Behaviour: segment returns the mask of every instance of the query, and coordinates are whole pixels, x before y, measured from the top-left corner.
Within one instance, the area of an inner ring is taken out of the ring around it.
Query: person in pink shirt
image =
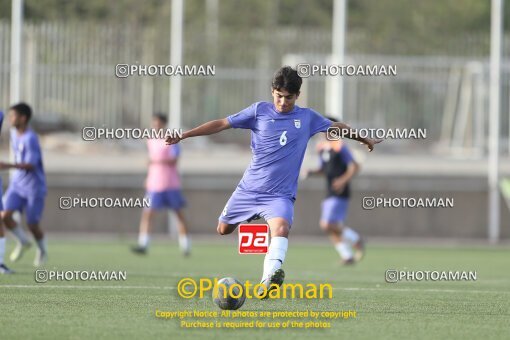
[[[149,139],[147,143],[149,155],[149,164],[146,182],[146,197],[150,199],[150,208],[144,209],[142,213],[139,231],[138,245],[132,247],[132,251],[138,254],[146,254],[148,249],[153,218],[156,212],[165,209],[172,209],[176,214],[178,221],[179,243],[183,255],[188,256],[190,253],[190,242],[187,230],[187,226],[183,212],[186,202],[182,193],[180,177],[177,168],[177,164],[180,153],[180,149],[177,144],[169,146],[165,144],[163,139]],[[167,118],[162,114],[154,114],[152,122],[152,128],[158,130],[166,128]]]

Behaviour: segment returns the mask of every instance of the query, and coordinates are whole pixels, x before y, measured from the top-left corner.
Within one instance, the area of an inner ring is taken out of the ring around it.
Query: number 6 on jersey
[[[280,145],[284,146],[284,144],[285,146],[287,142],[287,138],[286,136],[287,130],[285,130],[282,134],[280,138]]]

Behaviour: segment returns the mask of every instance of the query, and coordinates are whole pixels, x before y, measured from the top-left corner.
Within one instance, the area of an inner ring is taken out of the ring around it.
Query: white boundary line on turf
[[[428,289],[406,288],[333,288],[333,290],[356,291],[382,291],[411,292],[427,292],[460,293],[510,293],[510,291],[490,290],[465,290],[443,289]]]
[[[53,288],[76,289],[145,289],[168,290],[172,290],[177,288],[175,287],[171,287],[149,286],[106,286],[99,285],[95,286],[85,285],[48,285],[44,283],[34,285],[0,285],[0,288]]]
[[[52,288],[75,289],[143,289],[166,290],[175,290],[177,287],[162,286],[105,286],[99,285],[95,286],[85,285],[49,285],[42,283],[35,285],[0,285],[0,288]],[[347,287],[348,288],[333,288],[333,290],[348,291],[384,291],[407,292],[421,292],[454,293],[505,293],[510,294],[510,291],[504,291],[496,290],[492,291],[484,290],[465,290],[443,289],[429,289],[407,288],[361,288],[355,287],[351,288]]]

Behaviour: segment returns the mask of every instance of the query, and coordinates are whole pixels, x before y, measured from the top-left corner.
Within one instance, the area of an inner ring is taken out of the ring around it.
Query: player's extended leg
[[[236,230],[236,229],[240,223],[233,224],[229,224],[224,222],[219,221],[218,224],[217,228],[217,232],[221,235],[231,234],[232,232]]]
[[[184,256],[189,256],[190,254],[191,248],[190,239],[188,233],[188,229],[186,220],[184,214],[183,209],[177,209],[175,211],[177,218],[178,222],[179,244],[179,245]]]
[[[138,245],[131,248],[133,252],[139,254],[146,254],[150,239],[150,234],[152,227],[152,223],[155,213],[155,209],[144,209],[142,212],[139,229]]]
[[[340,256],[344,264],[351,264],[361,260],[364,255],[364,245],[363,241],[358,233],[350,228],[345,226],[340,222],[330,222],[321,220],[320,225],[322,230],[327,233]]]
[[[27,223],[28,228],[32,233],[38,247],[36,255],[34,262],[34,266],[38,267],[43,265],[47,260],[47,248],[45,239],[44,234],[38,223]]]
[[[358,234],[350,228],[344,227],[343,222],[347,217],[349,202],[349,198],[341,197],[331,196],[322,201],[320,225],[321,229],[327,233],[332,241],[344,264],[352,264],[355,260],[359,260],[363,255],[363,246],[360,242],[360,238]],[[353,246],[357,250],[353,253]]]
[[[10,261],[14,262],[19,260],[25,252],[26,250],[30,248],[31,244],[26,234],[21,226],[14,220],[13,215],[14,211],[10,210],[6,210],[1,213],[2,220],[7,228],[13,235],[17,239],[17,244],[15,248],[10,255]]]
[[[332,223],[325,221],[320,221],[320,226],[322,230],[326,233],[327,233],[333,244],[336,244],[342,241],[342,236],[341,238],[342,231],[342,227],[340,223]]]
[[[290,224],[285,218],[277,217],[266,220],[270,228],[271,240],[269,248],[264,260],[264,268],[261,283],[265,285],[266,287],[267,294],[263,296],[264,290],[260,289],[258,293],[263,298],[267,298],[270,290],[274,289],[282,284],[285,277],[285,273],[281,268],[285,259],[286,254],[288,247],[288,237],[290,229]]]
[[[220,221],[219,222],[217,228],[217,232],[221,235],[231,234],[232,232],[236,230],[240,223],[231,224]],[[259,214],[255,214],[250,217],[246,219],[246,222],[251,222],[251,221],[260,219],[260,215]]]
[[[30,230],[35,238],[37,247],[36,256],[34,260],[34,266],[38,267],[43,265],[47,261],[48,253],[46,243],[45,236],[40,226],[40,221],[42,217],[44,207],[45,195],[35,195],[27,197],[26,212],[26,219],[27,225]]]
[[[31,232],[36,240],[40,240],[44,238],[44,233],[40,227],[38,223],[34,223],[36,224],[27,224],[28,227]]]
[[[342,239],[342,233],[343,227],[341,223],[325,221],[321,219],[320,224],[321,229],[326,233],[327,233],[335,248],[339,254],[344,264],[352,264],[354,261],[354,257],[351,245],[347,242]]]
[[[221,235],[225,235],[230,234],[235,231],[239,224],[245,221],[249,222],[255,219],[259,219],[260,217],[259,213],[260,211],[259,207],[255,203],[257,199],[255,194],[236,189],[227,202],[221,214],[218,219],[217,232]]]
[[[365,245],[363,239],[358,232],[346,226],[342,229],[342,239],[352,245],[354,252],[354,260],[357,262],[361,260],[364,256],[365,252]]]

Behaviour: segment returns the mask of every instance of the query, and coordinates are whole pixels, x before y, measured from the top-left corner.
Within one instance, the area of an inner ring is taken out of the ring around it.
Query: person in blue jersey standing
[[[182,137],[172,136],[166,139],[167,144],[174,144],[186,138],[214,134],[232,128],[251,129],[251,147],[253,156],[250,164],[219,218],[217,232],[222,235],[232,233],[240,223],[261,217],[267,221],[270,229],[271,241],[265,257],[261,282],[267,289],[260,289],[258,293],[267,292],[262,298],[268,298],[268,292],[281,286],[285,277],[282,267],[288,247],[288,236],[293,220],[298,178],[308,142],[312,136],[334,126],[349,132],[349,136],[367,145],[368,149],[372,152],[374,145],[382,141],[366,138],[359,138],[355,130],[343,123],[333,122],[311,109],[298,107],[295,103],[299,96],[302,80],[297,71],[286,65],[275,72],[271,85],[272,102],[257,102],[243,110],[226,118],[211,121],[183,133]]]
[[[11,261],[18,261],[31,244],[23,230],[13,218],[14,211],[25,212],[27,225],[36,240],[37,250],[34,265],[38,267],[44,264],[47,259],[47,249],[44,234],[40,226],[47,191],[45,174],[43,166],[42,154],[37,134],[30,128],[29,123],[32,116],[32,108],[25,103],[19,103],[10,107],[9,112],[9,120],[11,125],[10,140],[15,159],[15,163],[0,162],[0,169],[14,169],[10,181],[9,186],[3,198],[2,220],[19,242],[10,256]]]

